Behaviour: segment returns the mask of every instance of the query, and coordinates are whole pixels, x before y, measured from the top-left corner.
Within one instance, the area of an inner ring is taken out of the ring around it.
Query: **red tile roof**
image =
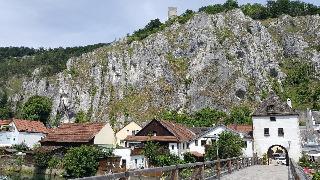
[[[8,125],[13,121],[11,120],[0,120],[0,126],[7,125]]]
[[[47,133],[47,129],[43,123],[39,121],[25,120],[18,119],[14,119],[13,122],[15,125],[18,131],[21,132],[38,133]]]
[[[94,138],[97,133],[107,124],[105,123],[80,123],[82,124],[74,123],[67,123],[63,124],[59,127],[55,129],[50,130],[49,134],[41,141],[43,142],[88,142]]]
[[[131,135],[127,136],[125,140],[127,141],[140,142],[153,141],[170,142],[178,142],[178,139],[176,137],[172,136],[134,136]]]
[[[188,141],[192,139],[196,136],[196,134],[185,126],[181,124],[170,122],[172,121],[168,121],[160,120],[159,122],[169,131],[179,140],[177,141]]]
[[[252,131],[253,131],[253,129],[252,125],[242,125],[230,124],[232,125],[228,125],[227,127],[236,131],[244,133],[248,133]]]

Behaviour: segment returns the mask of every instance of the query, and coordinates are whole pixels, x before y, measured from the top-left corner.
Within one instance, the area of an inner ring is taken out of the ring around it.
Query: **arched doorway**
[[[285,157],[286,166],[290,165],[289,164],[289,157],[288,152],[286,148],[280,145],[271,145],[273,146],[269,147],[268,152],[267,151],[268,158],[275,159],[277,159],[279,157]]]

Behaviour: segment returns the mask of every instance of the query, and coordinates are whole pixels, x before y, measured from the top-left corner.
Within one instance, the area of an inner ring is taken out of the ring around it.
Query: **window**
[[[201,146],[202,146],[206,145],[206,140],[201,140]]]
[[[183,149],[185,149],[185,143],[183,143]]]
[[[174,145],[171,145],[171,149],[174,150]]]
[[[137,166],[137,159],[135,159],[135,163]]]
[[[153,131],[153,136],[157,136],[157,132],[155,131]]]
[[[195,140],[195,146],[198,146],[198,140]]]
[[[133,137],[135,135],[135,131],[133,129],[132,133]]]
[[[189,149],[189,143],[187,143],[187,149]]]
[[[284,136],[284,132],[283,128],[278,128],[278,136]]]
[[[243,141],[244,145],[244,148],[247,148],[247,141]]]
[[[179,149],[179,143],[177,143],[177,149]]]
[[[270,117],[270,121],[276,121],[276,117]]]
[[[264,128],[264,134],[265,136],[269,136],[270,135],[269,132],[269,128]]]

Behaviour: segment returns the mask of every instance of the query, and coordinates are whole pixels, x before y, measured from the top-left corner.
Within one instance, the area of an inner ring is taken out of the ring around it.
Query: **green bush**
[[[194,155],[189,152],[185,153],[184,154],[184,162],[187,163],[195,163],[196,161],[196,159]]]
[[[51,155],[48,153],[47,152],[35,151],[34,161],[36,166],[42,169],[44,169],[48,167],[48,164],[51,158]]]
[[[48,168],[51,169],[57,169],[61,167],[62,165],[62,161],[59,157],[55,156],[52,156],[48,162]]]
[[[96,174],[98,166],[99,157],[101,153],[99,149],[93,146],[83,146],[79,147],[75,147],[68,150],[63,160],[63,162],[64,168],[67,174],[72,177],[84,177],[93,176]]]
[[[13,148],[17,150],[17,151],[24,152],[30,150],[30,149],[27,145],[27,144],[23,142],[19,144],[15,144],[11,147]]]

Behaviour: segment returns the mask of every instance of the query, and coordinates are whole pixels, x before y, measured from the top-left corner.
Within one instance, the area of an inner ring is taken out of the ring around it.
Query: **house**
[[[197,136],[189,142],[189,149],[190,153],[199,158],[204,156],[205,152],[205,146],[208,145],[215,143],[219,138],[219,136],[222,132],[227,131],[232,133],[237,134],[244,140],[246,146],[243,149],[243,155],[247,157],[252,157],[253,155],[253,150],[252,135],[251,138],[246,130],[250,130],[247,126],[243,125],[239,125],[235,126],[236,125],[231,125],[227,127],[223,125],[216,125],[218,126],[207,128],[190,128]],[[252,127],[251,130],[252,132]]]
[[[146,162],[145,157],[143,154],[143,148],[128,148],[122,147],[120,148],[114,149],[113,154],[117,156],[121,156],[121,160],[120,164],[122,167],[126,167],[126,169],[131,169],[129,170],[136,169],[143,169],[148,167],[147,160]]]
[[[137,133],[136,135],[130,135],[125,139],[126,143],[126,147],[130,147],[141,148],[145,142],[150,141],[158,142],[160,146],[164,147],[164,148],[169,150],[170,153],[182,157],[183,153],[188,152],[189,146],[189,141],[196,137],[195,133],[185,126],[180,124],[171,122],[172,121],[156,120],[154,119]]]
[[[219,138],[219,134],[225,131],[228,131],[233,133],[238,134],[247,141],[247,147],[243,149],[245,156],[253,157],[253,149],[252,136],[250,137],[245,131],[241,132],[236,131],[227,127],[223,125],[219,125],[214,127],[197,127],[189,128],[183,125],[169,121],[159,120],[153,120],[143,128],[134,136],[130,135],[125,139],[126,143],[126,147],[131,148],[143,148],[143,144],[148,141],[152,141],[157,142],[171,153],[176,155],[183,159],[183,153],[189,152],[195,156],[200,160],[203,160],[205,152],[205,146],[213,143]]]
[[[276,151],[281,152],[286,155],[287,163],[288,165],[288,157],[298,161],[301,156],[301,144],[299,126],[299,115],[291,108],[291,102],[288,98],[287,103],[281,102],[280,98],[273,93],[271,93],[260,105],[255,111],[252,117],[253,123],[254,150],[260,158],[266,153],[270,159]]]
[[[248,157],[253,157],[254,153],[253,135],[253,129],[252,125],[244,125],[232,124],[227,126],[228,128],[233,130],[239,133],[241,138],[243,138],[243,139],[245,146],[243,149],[243,156]]]
[[[115,143],[115,139],[114,132],[109,123],[96,122],[94,123],[67,123],[63,124],[57,128],[51,130],[48,134],[41,142],[41,146],[59,146],[66,147],[86,145],[97,145],[109,147],[113,147]]]
[[[124,139],[129,135],[134,135],[139,132],[142,128],[138,124],[133,121],[131,122],[125,126],[120,130],[116,133],[116,141],[117,145],[124,147],[125,146]]]
[[[47,133],[47,129],[42,122],[38,121],[24,120],[16,119],[12,119],[14,120],[0,120],[0,146],[4,147],[5,146],[11,147],[12,145],[24,143],[30,148],[31,148],[36,144],[38,144],[41,139],[45,137]]]

